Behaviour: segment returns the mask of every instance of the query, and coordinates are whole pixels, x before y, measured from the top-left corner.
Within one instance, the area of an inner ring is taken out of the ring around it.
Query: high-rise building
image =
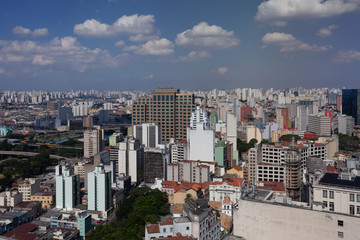
[[[309,115],[308,118],[308,131],[311,132],[316,133],[317,136],[331,136],[331,127],[330,118],[325,116]]]
[[[204,127],[205,129],[209,129],[209,121],[207,112],[205,112],[199,107],[201,106],[197,106],[196,110],[193,113],[192,111],[190,122],[190,128],[195,129],[196,129],[197,125],[197,123],[204,123]]]
[[[112,191],[111,187],[112,185],[111,172],[106,172],[101,164],[100,166],[97,166],[93,172],[88,173],[88,210],[98,211],[102,211],[102,212],[106,211],[112,207]]]
[[[350,116],[343,115],[339,115],[338,118],[338,132],[344,134],[351,136],[353,132],[354,128],[354,118]]]
[[[102,151],[103,150],[104,142],[104,132],[102,129],[98,128],[97,129],[87,130],[85,130],[84,135],[84,156],[85,158],[89,158],[93,156],[97,153]]]
[[[205,129],[205,124],[203,123],[197,123],[197,125],[196,129],[189,128],[187,129],[188,133],[188,141],[187,145],[188,149],[188,160],[212,161],[214,161],[215,134],[214,130],[209,129]]]
[[[131,176],[131,181],[136,184],[141,181],[140,175],[143,171],[144,159],[144,149],[141,144],[139,140],[132,137],[127,137],[124,141],[119,143],[118,166],[118,174],[123,173],[127,176]]]
[[[75,175],[72,170],[73,169],[65,169],[62,174],[63,175],[57,175],[56,178],[56,208],[61,209],[69,210],[71,211],[76,205],[80,204],[80,180],[79,175]]]
[[[179,161],[186,160],[187,156],[187,142],[185,141],[181,141],[175,140],[173,139],[171,143],[169,145],[171,162],[173,163],[177,163]]]
[[[144,123],[140,125],[134,125],[133,128],[133,136],[138,139],[140,140],[141,144],[145,145],[144,146],[144,147],[157,148],[160,142],[160,133],[159,128],[156,124],[152,123]]]
[[[355,121],[355,125],[360,125],[360,89],[343,89],[342,92],[342,114],[348,115],[353,117]]]
[[[23,184],[19,184],[18,189],[19,192],[22,193],[23,201],[30,201],[31,196],[36,193],[40,191],[40,180],[37,178],[33,178],[29,179],[25,179]]]
[[[70,120],[74,118],[74,116],[72,110],[72,108],[70,107],[60,107],[58,110],[58,118],[60,119],[61,125],[66,125],[69,119]]]
[[[189,121],[191,114],[195,109],[194,98],[194,94],[186,94],[180,93],[179,89],[167,88],[159,88],[151,96],[139,98],[133,106],[133,110],[132,125],[138,125],[144,123],[155,123],[161,128],[161,143],[168,143],[172,137],[180,140],[186,140],[186,128],[190,125]]]
[[[165,178],[166,168],[167,163],[164,155],[164,151],[162,149],[154,148],[145,148],[144,153],[144,179],[145,183],[153,183],[155,182],[155,178]]]
[[[101,125],[110,123],[109,122],[109,111],[107,110],[100,110],[99,113],[99,124]]]

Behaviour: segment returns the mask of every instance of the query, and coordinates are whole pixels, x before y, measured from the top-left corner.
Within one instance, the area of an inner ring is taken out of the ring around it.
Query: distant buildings
[[[198,183],[209,182],[210,180],[210,168],[207,164],[206,162],[196,161],[192,161],[188,160],[186,161],[180,161],[176,163],[174,163],[168,164],[167,169],[167,180],[172,181],[181,182],[185,181],[189,182]]]

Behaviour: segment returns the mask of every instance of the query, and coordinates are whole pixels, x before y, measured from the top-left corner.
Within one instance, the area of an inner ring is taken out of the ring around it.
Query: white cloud
[[[30,71],[35,71],[42,67],[53,68],[61,70],[74,71],[82,72],[88,69],[92,69],[102,67],[114,67],[120,64],[124,61],[125,55],[120,55],[113,58],[107,51],[98,48],[94,49],[90,49],[81,45],[75,37],[66,37],[62,38],[55,38],[49,42],[41,43],[33,41],[8,41],[0,40],[0,59],[2,59],[1,63],[5,66],[7,70],[11,69],[14,73],[19,68]]]
[[[211,54],[209,52],[203,51],[192,51],[186,56],[180,56],[178,60],[179,61],[183,62],[187,62],[196,61],[211,57]]]
[[[155,76],[153,74],[149,74],[151,75],[148,75],[142,78],[142,79],[147,80],[153,79]]]
[[[102,23],[95,19],[87,19],[84,23],[78,24],[74,26],[74,32],[75,34],[87,37],[110,37],[122,34],[128,35],[132,36],[130,40],[144,39],[148,36],[152,36],[156,35],[160,32],[154,27],[155,19],[153,15],[141,15],[136,14],[129,16],[125,15],[118,19],[111,25],[104,23]]]
[[[289,20],[296,19],[305,19],[322,18],[335,16],[354,11],[359,8],[360,4],[358,0],[268,0],[261,3],[258,7],[258,11],[255,18],[258,21],[268,22],[272,23],[279,22],[285,22]]]
[[[262,39],[262,40],[265,45],[265,47],[268,45],[276,45],[282,48],[280,50],[281,52],[300,51],[308,51],[312,52],[327,51],[333,48],[331,47],[333,46],[322,46],[312,45],[308,44],[296,39],[293,35],[279,32],[276,32],[272,33],[266,33]]]
[[[118,41],[114,44],[116,45],[114,46],[121,47],[125,45],[125,42],[122,40]]]
[[[236,38],[234,32],[225,30],[219,26],[213,25],[209,26],[206,22],[202,22],[192,28],[181,33],[177,34],[176,40],[176,44],[182,46],[193,48],[202,49],[223,49],[232,47],[237,46],[240,42],[240,40]]]
[[[336,29],[338,27],[335,25],[331,25],[325,28],[320,29],[317,34],[318,36],[326,38],[324,37],[328,37],[332,35],[332,30]]]
[[[6,69],[2,67],[0,67],[0,74],[7,72],[6,71]]]
[[[122,50],[127,51],[134,51],[134,53],[141,55],[168,55],[173,53],[174,51],[172,42],[164,38],[157,40],[151,40],[139,46],[132,46],[126,47]]]
[[[38,37],[46,36],[48,33],[48,29],[46,28],[42,28],[34,29],[34,31],[31,31],[30,29],[22,27],[23,26],[17,26],[13,28],[12,32],[17,35],[27,36]]]
[[[218,74],[221,74],[222,75],[228,72],[228,67],[219,67],[217,70]]]
[[[355,61],[359,61],[360,63],[360,51],[354,50],[350,50],[346,51],[339,51],[334,59],[334,61],[339,62],[345,63],[349,63]]]

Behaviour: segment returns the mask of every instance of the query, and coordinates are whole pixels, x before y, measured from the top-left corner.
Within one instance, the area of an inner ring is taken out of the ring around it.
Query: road
[[[40,153],[29,152],[13,151],[0,151],[0,155],[16,155],[33,156],[37,155]],[[73,160],[75,159],[69,158],[68,158],[56,155],[50,155],[50,158],[61,159],[69,160]]]

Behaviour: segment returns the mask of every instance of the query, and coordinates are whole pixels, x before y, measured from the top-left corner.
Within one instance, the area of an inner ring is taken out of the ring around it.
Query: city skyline
[[[224,2],[210,1],[118,1],[114,0],[102,1],[91,1],[83,0],[67,2],[59,1],[7,1],[0,2],[0,68],[1,90],[76,90],[80,89],[117,90],[147,90],[170,86],[175,88],[207,90],[217,88],[224,89],[245,88],[291,88],[300,86],[305,88],[334,87],[360,88],[357,78],[357,70],[360,60],[359,34],[354,23],[360,19],[360,3],[355,0],[336,0],[332,1],[308,0],[281,0],[229,1]]]

